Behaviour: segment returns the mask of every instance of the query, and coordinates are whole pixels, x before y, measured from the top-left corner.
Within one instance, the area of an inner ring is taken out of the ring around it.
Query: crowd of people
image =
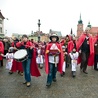
[[[54,33],[49,37],[50,41],[51,42],[34,42],[34,40],[33,39],[29,40],[27,35],[23,35],[20,41],[17,37],[13,37],[15,38],[10,40],[9,38],[3,39],[0,40],[0,63],[2,67],[3,65],[3,59],[7,58],[6,59],[6,69],[10,70],[9,71],[9,74],[13,74],[15,72],[19,72],[17,73],[23,76],[24,76],[25,82],[24,80],[23,84],[26,84],[27,87],[30,87],[31,83],[31,76],[35,76],[37,77],[41,76],[41,74],[39,70],[39,67],[41,70],[44,66],[47,77],[46,86],[49,87],[51,86],[53,80],[55,83],[57,80],[56,75],[57,71],[59,71],[62,78],[65,74],[66,68],[68,68],[70,65],[73,79],[76,75],[77,67],[78,64],[80,64],[80,71],[83,71],[84,74],[88,74],[87,70],[87,66],[93,66],[94,70],[98,71],[98,35],[94,36],[96,37],[91,36],[89,32],[90,28],[88,26],[78,39],[75,36],[67,35],[60,40],[58,36]],[[15,58],[15,54],[21,50],[25,50],[27,53],[24,58],[20,58],[22,54],[24,55],[25,54],[24,52],[18,53],[18,56],[19,58]]]

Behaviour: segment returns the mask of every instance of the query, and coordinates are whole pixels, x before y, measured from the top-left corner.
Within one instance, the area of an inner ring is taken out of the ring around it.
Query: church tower
[[[80,13],[80,18],[78,22],[77,29],[77,37],[79,37],[83,32],[83,22],[81,18],[81,14]]]
[[[87,27],[91,28],[92,27],[89,20]]]

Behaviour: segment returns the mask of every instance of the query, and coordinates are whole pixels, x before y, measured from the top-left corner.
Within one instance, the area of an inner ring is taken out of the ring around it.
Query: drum
[[[49,53],[49,55],[59,55],[61,53],[57,50],[50,50]]]
[[[22,62],[28,59],[28,57],[26,49],[22,49],[17,51],[14,53],[14,59],[18,62]]]

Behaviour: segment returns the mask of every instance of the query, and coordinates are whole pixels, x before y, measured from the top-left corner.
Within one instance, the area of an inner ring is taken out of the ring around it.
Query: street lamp
[[[38,19],[38,24],[37,22],[38,26],[38,42],[40,42],[40,28],[41,22],[40,24],[40,19]]]

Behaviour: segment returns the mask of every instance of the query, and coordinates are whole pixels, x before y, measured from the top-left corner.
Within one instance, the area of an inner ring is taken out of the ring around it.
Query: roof
[[[61,31],[56,31],[52,30],[48,33],[52,34],[50,33],[55,33],[59,36],[61,37],[62,36]]]
[[[5,18],[2,14],[0,9],[0,11],[0,18],[5,19]]]
[[[93,33],[98,33],[98,27],[91,27],[90,32]]]
[[[61,32],[59,31],[54,32],[59,36],[62,36]]]

